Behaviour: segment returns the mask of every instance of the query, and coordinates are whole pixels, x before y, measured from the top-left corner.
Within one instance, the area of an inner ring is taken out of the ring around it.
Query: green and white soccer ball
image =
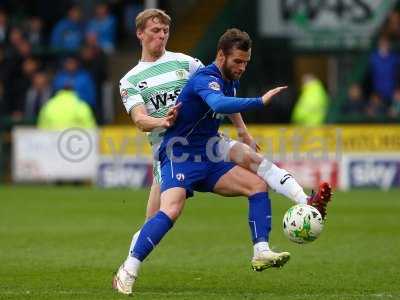
[[[289,208],[285,214],[283,220],[283,230],[285,235],[293,242],[302,244],[311,242],[318,238],[323,229],[324,222],[320,213],[317,209],[312,206],[304,204],[299,204]]]

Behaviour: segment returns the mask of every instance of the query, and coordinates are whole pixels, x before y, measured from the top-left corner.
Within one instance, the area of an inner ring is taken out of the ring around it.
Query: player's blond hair
[[[171,19],[169,15],[164,12],[164,11],[159,9],[151,8],[152,9],[147,9],[143,11],[138,14],[135,21],[136,23],[136,29],[139,30],[144,30],[145,28],[146,22],[150,19],[154,20],[153,19],[157,18],[161,23],[169,26],[171,21]]]

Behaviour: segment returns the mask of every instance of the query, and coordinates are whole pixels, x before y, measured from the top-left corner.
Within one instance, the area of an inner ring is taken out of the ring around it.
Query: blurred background
[[[135,35],[135,17],[144,8],[157,7],[166,11],[172,18],[171,33],[167,49],[192,55],[207,65],[213,61],[218,38],[228,28],[237,27],[248,32],[253,39],[252,60],[241,82],[238,96],[258,96],[271,87],[288,84],[289,89],[263,110],[247,112],[244,116],[250,131],[260,143],[265,154],[294,173],[304,186],[313,187],[321,180],[329,180],[336,188],[373,187],[385,189],[400,185],[400,35],[400,1],[391,0],[327,1],[295,0],[220,0],[206,1],[196,0],[100,1],[90,0],[78,1],[15,0],[0,2],[0,182],[5,184],[20,183],[60,183],[93,184],[104,187],[146,187],[151,181],[151,155],[144,135],[135,129],[121,102],[118,87],[119,79],[137,63],[140,57],[140,46]],[[51,113],[56,120],[47,120],[42,108],[61,89],[66,87],[75,92],[82,103],[69,104],[65,101]],[[77,131],[63,144],[61,132],[69,127],[63,127],[63,117],[79,110],[85,117],[84,128],[92,128],[90,132]],[[70,149],[69,154],[86,153],[77,159],[66,156],[62,149]],[[236,136],[228,125],[223,129]]]

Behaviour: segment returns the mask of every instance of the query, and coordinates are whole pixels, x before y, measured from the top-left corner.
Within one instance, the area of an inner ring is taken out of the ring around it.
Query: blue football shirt
[[[213,63],[201,69],[194,74],[184,87],[177,100],[177,103],[182,103],[177,120],[173,126],[166,131],[163,142],[160,148],[161,155],[168,145],[173,145],[174,155],[179,155],[183,153],[201,154],[205,153],[207,143],[209,139],[217,136],[219,127],[224,113],[227,114],[238,112],[253,108],[264,107],[261,98],[234,98],[239,82],[235,80],[231,81],[224,80],[220,71],[217,66]],[[180,140],[173,140],[173,138],[180,138]]]

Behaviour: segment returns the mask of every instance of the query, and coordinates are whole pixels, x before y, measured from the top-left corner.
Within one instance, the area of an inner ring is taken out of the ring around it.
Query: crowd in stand
[[[369,57],[367,70],[363,81],[351,83],[347,93],[347,100],[342,107],[342,113],[346,116],[371,121],[392,121],[400,119],[400,19],[400,12],[396,10],[390,13],[386,21],[378,38],[377,47],[371,53]]]
[[[16,17],[0,5],[0,118],[16,122],[23,120],[35,122],[42,107],[60,90],[69,89],[76,93],[79,99],[84,102],[90,107],[98,122],[102,124],[102,87],[108,76],[107,56],[115,51],[116,31],[116,19],[110,12],[107,3],[98,3],[94,7],[90,18],[82,18],[82,9],[79,5],[71,4],[67,10],[64,17],[58,20],[51,26],[46,26],[46,22],[39,16],[31,15]]]
[[[27,121],[35,123],[43,106],[60,90],[69,89],[75,92],[78,98],[88,105],[99,124],[104,124],[103,99],[103,87],[108,78],[108,70],[107,57],[115,51],[117,35],[117,20],[108,4],[100,2],[89,7],[80,6],[78,1],[66,0],[56,1],[32,1],[44,4],[36,9],[36,13],[30,8],[26,14],[16,14],[17,9],[0,6],[0,126],[4,119],[13,122]],[[354,116],[356,121],[375,121],[398,120],[400,115],[400,12],[395,9],[388,17],[379,36],[376,49],[370,54],[366,75],[363,81],[351,84],[347,93],[347,99],[341,107],[342,115],[350,118]],[[142,8],[139,2],[122,1],[124,15],[118,15],[128,32],[134,33],[134,17]],[[19,1],[7,1],[18,5]],[[59,17],[54,19],[53,13]],[[53,11],[58,9],[58,14]]]

